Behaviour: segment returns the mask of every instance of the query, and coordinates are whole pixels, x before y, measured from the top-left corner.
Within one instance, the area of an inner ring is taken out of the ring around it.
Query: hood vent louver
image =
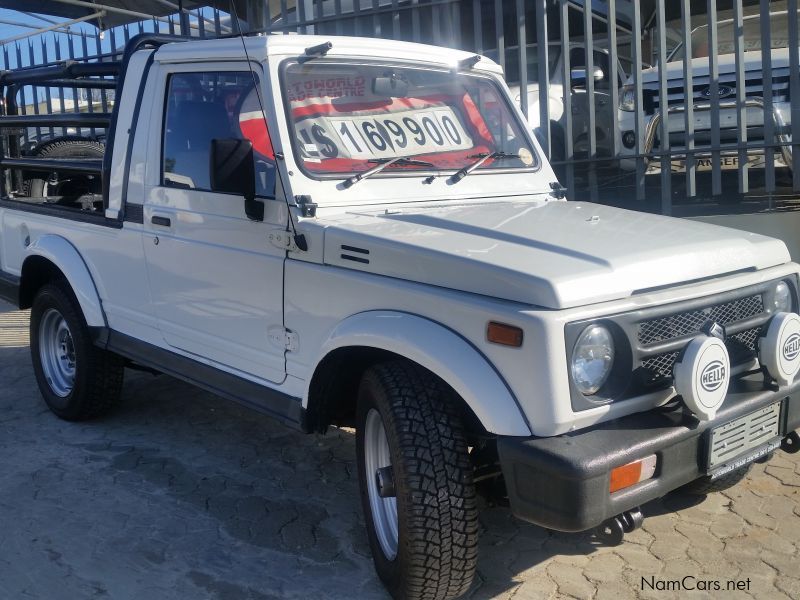
[[[348,245],[341,245],[341,259],[364,264],[369,264],[370,262],[368,256],[370,252],[368,249],[361,248]]]

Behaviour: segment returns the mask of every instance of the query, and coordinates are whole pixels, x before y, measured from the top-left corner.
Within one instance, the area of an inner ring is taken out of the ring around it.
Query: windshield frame
[[[684,59],[685,55],[685,41],[681,40],[675,48],[668,54],[666,62],[676,62]],[[774,11],[770,12],[770,40],[772,40],[772,17],[786,16],[788,19],[788,10],[782,11]],[[707,30],[710,24],[703,24],[696,27],[690,31],[689,41],[692,42],[695,34],[701,30]],[[716,24],[717,28],[722,25],[724,26],[736,23],[734,18],[720,20]],[[762,16],[759,14],[751,14],[742,16],[742,21],[757,20]],[[764,48],[757,50],[744,50],[747,52],[751,51],[760,52],[764,52]],[[692,59],[706,57],[699,57],[691,56]],[[777,48],[770,48],[770,52]],[[725,53],[721,55],[726,55],[731,53]]]
[[[516,121],[518,127],[525,139],[533,158],[533,164],[526,167],[502,167],[477,170],[472,175],[515,174],[537,173],[542,169],[543,162],[539,154],[532,131],[516,106],[512,103],[509,95],[498,78],[485,71],[473,70],[458,72],[455,76],[475,77],[488,81],[503,100],[507,109]],[[278,68],[280,96],[294,163],[307,178],[316,181],[340,180],[359,173],[359,170],[320,173],[311,171],[307,168],[297,145],[298,141],[294,133],[293,121],[286,82],[286,73],[290,66],[303,63],[296,57],[290,57],[281,61]],[[312,59],[316,63],[335,64],[344,64],[348,66],[373,66],[411,68],[453,75],[451,70],[442,65],[425,63],[413,60],[368,58],[362,55],[321,57]],[[371,180],[398,178],[445,177],[457,172],[459,168],[438,169],[421,168],[419,169],[385,170],[375,175]]]

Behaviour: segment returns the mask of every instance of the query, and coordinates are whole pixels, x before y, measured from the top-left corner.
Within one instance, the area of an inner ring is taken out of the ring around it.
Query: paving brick
[[[617,554],[610,553],[597,553],[591,556],[589,561],[582,569],[584,576],[596,583],[600,582],[610,584],[618,582],[620,578],[620,574],[626,566],[623,560]],[[613,586],[606,586],[607,590]]]
[[[587,579],[583,574],[581,570],[558,562],[552,562],[547,569],[547,573],[556,584],[560,596],[582,599],[588,599],[593,596],[595,588]]]

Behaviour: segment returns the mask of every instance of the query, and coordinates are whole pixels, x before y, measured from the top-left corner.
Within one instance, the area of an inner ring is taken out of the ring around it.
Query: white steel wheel
[[[99,416],[111,408],[119,399],[124,373],[124,362],[120,357],[98,347],[93,342],[90,331],[81,313],[80,305],[66,282],[61,279],[43,285],[36,294],[31,307],[30,328],[30,350],[35,378],[43,398],[51,410],[62,419],[77,421]]]
[[[63,315],[55,309],[51,308],[43,313],[39,333],[39,352],[43,374],[53,393],[62,398],[67,397],[72,391],[75,383],[76,365],[76,356],[72,333]]]
[[[380,413],[372,407],[366,417],[364,436],[364,466],[372,518],[376,534],[382,550],[387,560],[394,560],[397,554],[398,542],[398,517],[396,496],[381,498],[378,480],[378,474],[380,469],[392,466],[390,451],[385,428]]]

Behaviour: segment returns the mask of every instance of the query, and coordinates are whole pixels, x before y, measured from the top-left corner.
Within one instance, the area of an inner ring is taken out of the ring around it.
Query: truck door
[[[270,230],[285,229],[288,217],[285,203],[275,199],[275,157],[256,153],[258,195],[265,205],[265,217],[262,223],[247,219],[242,196],[210,191],[210,148],[212,139],[244,138],[240,121],[245,104],[252,108],[253,76],[246,65],[226,64],[215,69],[205,65],[162,65],[160,69],[164,101],[163,112],[150,116],[159,123],[151,127],[148,143],[153,159],[149,161],[144,212],[144,244],[152,298],[164,342],[201,360],[270,381],[283,381],[285,373],[284,346],[270,343],[270,332],[282,331],[283,273],[285,251],[269,243]],[[255,149],[272,154],[262,141]]]

